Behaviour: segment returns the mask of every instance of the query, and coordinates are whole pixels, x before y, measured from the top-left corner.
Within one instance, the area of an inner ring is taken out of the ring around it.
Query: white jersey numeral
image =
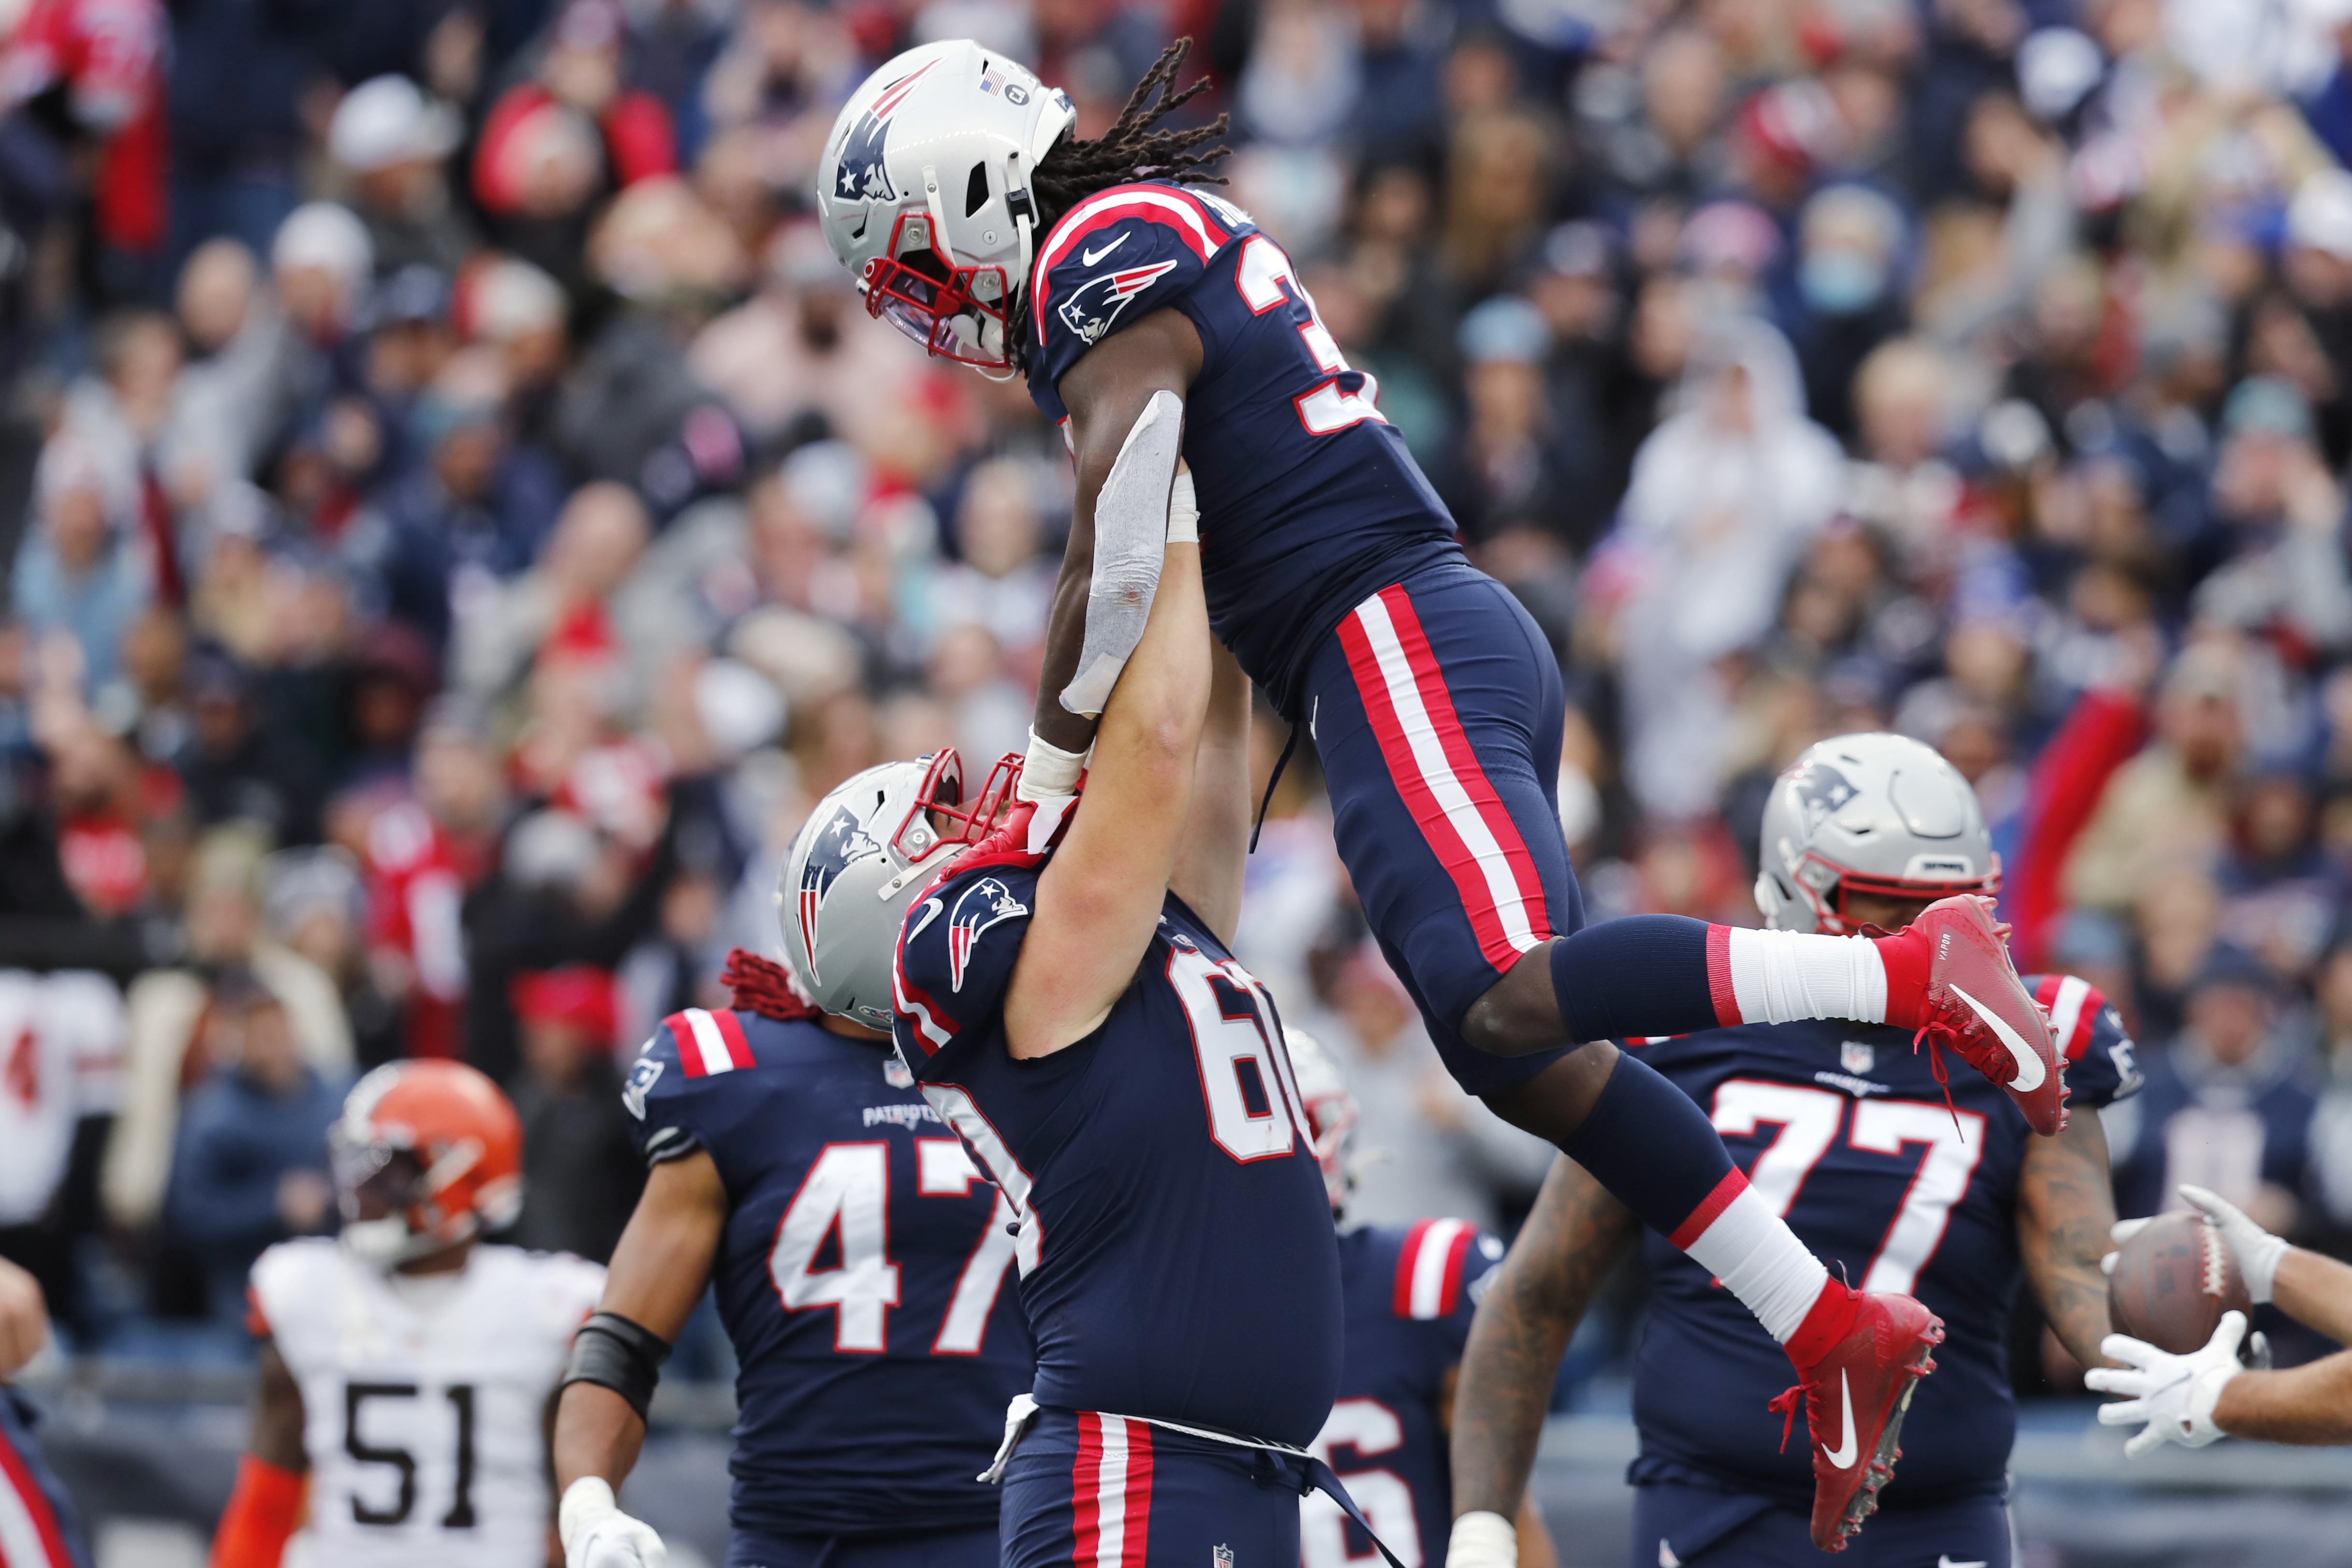
[[[823,1150],[781,1221],[769,1269],[787,1312],[830,1307],[836,1312],[835,1349],[843,1352],[880,1353],[887,1347],[887,1310],[899,1302],[899,1268],[888,1257],[888,1146],[878,1143],[831,1144]],[[959,1277],[930,1350],[938,1355],[980,1354],[1006,1271],[1023,1249],[1007,1228],[1016,1216],[1001,1192]],[[918,1195],[963,1198],[982,1176],[957,1139],[931,1138],[916,1140]],[[830,1236],[837,1238],[838,1266],[820,1270],[813,1267]]]
[[[1810,1173],[1836,1140],[1850,1103],[1853,1109],[1845,1141],[1856,1150],[1901,1157],[1906,1145],[1924,1145],[1926,1151],[1859,1288],[1867,1291],[1909,1292],[1945,1235],[1951,1208],[1964,1197],[1983,1149],[1985,1118],[1976,1112],[1958,1111],[1927,1102],[1867,1099],[1857,1102],[1832,1091],[1756,1080],[1730,1079],[1718,1087],[1711,1121],[1720,1134],[1750,1136],[1765,1124],[1780,1129],[1758,1156],[1749,1174],[1750,1186],[1778,1217],[1786,1218]]]
[[[829,1306],[836,1310],[835,1350],[880,1354],[887,1346],[887,1313],[899,1300],[899,1270],[887,1259],[888,1145],[877,1142],[826,1145],[782,1218],[770,1260],[771,1274],[787,1312]],[[834,1268],[816,1271],[813,1267],[829,1235],[837,1235],[839,1263]]]
[[[1269,1025],[1274,1008],[1254,977],[1233,960],[1215,960],[1190,946],[1171,946],[1167,977],[1188,1015],[1213,1139],[1235,1160],[1244,1162],[1290,1154],[1299,1129],[1307,1125],[1287,1059]]]
[[[1311,1451],[1333,1466],[1368,1522],[1405,1568],[1423,1568],[1414,1499],[1408,1481],[1391,1470],[1379,1468],[1339,1469],[1331,1454],[1343,1447],[1366,1458],[1398,1449],[1403,1443],[1402,1424],[1395,1413],[1378,1400],[1357,1398],[1336,1402]],[[1349,1551],[1347,1517],[1331,1499],[1318,1491],[1302,1499],[1301,1542],[1303,1568],[1377,1568],[1382,1560],[1375,1548],[1358,1554]]]
[[[1361,390],[1349,393],[1339,389],[1335,376],[1350,370],[1333,335],[1327,329],[1310,295],[1298,280],[1289,259],[1277,245],[1261,234],[1251,235],[1244,244],[1235,276],[1236,288],[1254,315],[1263,315],[1295,298],[1307,312],[1309,320],[1297,329],[1307,353],[1320,370],[1333,377],[1294,401],[1302,425],[1312,434],[1330,434],[1367,420],[1385,423],[1376,407],[1377,382],[1365,373]]]

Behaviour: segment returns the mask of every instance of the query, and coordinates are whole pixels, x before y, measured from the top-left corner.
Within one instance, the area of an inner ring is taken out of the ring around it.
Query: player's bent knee
[[[1522,956],[1511,969],[1472,1003],[1460,1022],[1458,1032],[1472,1048],[1498,1056],[1519,1057],[1568,1043],[1551,983],[1549,942]]]

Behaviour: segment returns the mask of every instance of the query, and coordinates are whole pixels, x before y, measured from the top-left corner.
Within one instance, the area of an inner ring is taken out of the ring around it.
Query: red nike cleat
[[[1854,1322],[1812,1364],[1799,1367],[1800,1384],[1771,1402],[1769,1408],[1785,1416],[1784,1445],[1801,1396],[1806,1406],[1816,1487],[1811,1528],[1813,1544],[1824,1552],[1839,1552],[1877,1505],[1877,1493],[1892,1477],[1900,1427],[1918,1380],[1936,1369],[1931,1352],[1945,1338],[1942,1322],[1919,1302],[1904,1294],[1856,1294]]]
[[[1895,965],[1890,965],[1889,1019],[1911,1021],[1932,1049],[1948,1046],[1990,1082],[2006,1089],[2035,1133],[2052,1136],[2068,1122],[2063,1061],[2044,1014],[2017,975],[1988,897],[1968,894],[1934,903],[1887,945],[1918,946],[1909,955],[1915,963],[1923,950],[1926,960],[1925,998],[1906,1018],[1895,991]]]

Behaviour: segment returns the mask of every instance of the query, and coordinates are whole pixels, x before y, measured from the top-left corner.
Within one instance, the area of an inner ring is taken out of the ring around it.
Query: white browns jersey
[[[337,1568],[386,1568],[429,1563],[439,1568],[538,1568],[545,1562],[551,1510],[545,1416],[576,1330],[602,1296],[605,1270],[575,1257],[481,1245],[454,1279],[393,1279],[323,1238],[273,1245],[257,1260],[250,1278],[256,1332],[269,1334],[301,1391],[310,1469],[309,1523],[317,1562]]]
[[[116,1110],[120,1061],[125,1030],[123,999],[112,981],[99,974],[79,971],[38,975],[18,970],[0,970],[0,1226],[26,1225],[41,1218],[65,1176],[78,1121]]]

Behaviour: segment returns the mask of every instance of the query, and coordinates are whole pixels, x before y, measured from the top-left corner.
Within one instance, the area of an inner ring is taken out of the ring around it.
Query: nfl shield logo
[[[1213,1568],[1233,1568],[1234,1557],[1228,1546],[1219,1545],[1213,1548]]]
[[[908,1067],[895,1053],[885,1058],[883,1069],[886,1082],[894,1089],[904,1090],[911,1088],[914,1083],[913,1075]]]
[[[1874,1048],[1869,1044],[1852,1040],[1843,1040],[1841,1044],[1841,1064],[1843,1071],[1853,1075],[1863,1075],[1870,1072],[1874,1063]]]

